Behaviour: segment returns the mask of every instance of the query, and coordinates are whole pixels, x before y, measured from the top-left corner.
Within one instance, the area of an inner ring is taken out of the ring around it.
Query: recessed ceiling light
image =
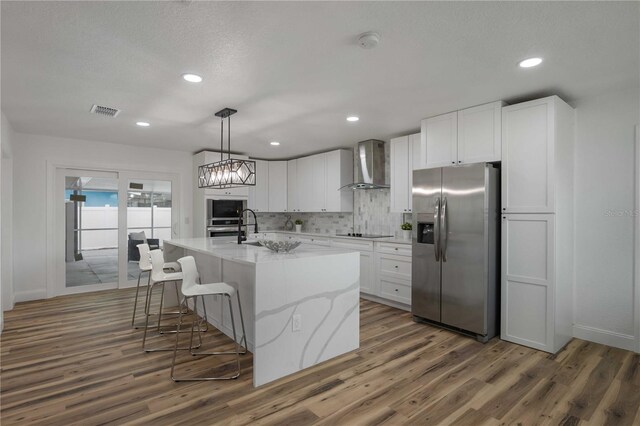
[[[358,116],[349,116],[345,119],[347,119],[347,121],[352,122],[356,122],[360,119],[359,118]]]
[[[280,144],[280,142],[274,141],[270,142],[270,145],[275,146],[279,146]]]
[[[194,83],[198,83],[202,82],[203,78],[201,76],[194,74],[187,73],[182,75],[183,79],[189,82]]]
[[[519,66],[522,68],[527,68],[534,67],[542,63],[542,59],[538,57],[532,57],[534,58],[529,58],[521,61],[520,63],[519,61]]]
[[[150,123],[142,121],[138,121],[137,123],[136,121],[136,125],[140,126],[141,127],[149,127],[150,125]]]

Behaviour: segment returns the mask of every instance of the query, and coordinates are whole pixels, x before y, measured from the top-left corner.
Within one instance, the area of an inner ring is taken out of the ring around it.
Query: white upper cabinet
[[[501,101],[491,103],[470,108],[464,110],[458,111],[458,164],[501,161],[501,149],[502,141],[501,134],[502,108],[505,104]]]
[[[232,195],[238,193],[235,188],[224,190],[221,198],[248,198],[248,207],[257,212],[353,212],[353,191],[338,191],[341,187],[353,182],[353,151],[342,149],[287,161],[276,161],[254,160],[256,164],[256,186],[240,188],[248,197]],[[203,155],[194,160],[194,165],[206,160]]]
[[[409,208],[410,187],[409,178],[410,170],[409,163],[410,159],[409,152],[409,136],[395,138],[390,141],[390,159],[391,163],[390,192],[390,206],[392,212],[408,212]]]
[[[412,192],[413,170],[421,169],[421,134],[419,133],[397,138],[391,140],[390,150],[391,158],[391,183],[390,196],[391,212],[407,213],[412,212]]]
[[[457,163],[457,112],[450,113],[422,120],[421,127],[421,150],[423,157],[423,163],[425,168],[445,167]]]
[[[339,190],[343,186],[353,182],[353,151],[349,150],[336,150],[325,154],[326,179],[325,200],[324,212],[353,212],[353,190]]]
[[[353,153],[349,150],[338,150],[297,159],[293,165],[289,160],[289,172],[295,167],[296,178],[295,188],[289,188],[290,197],[293,197],[289,205],[290,211],[309,212],[353,212],[353,195],[351,191],[337,191],[342,186],[353,182]],[[289,181],[290,185],[292,181],[290,177]]]
[[[325,211],[326,199],[326,154],[318,154],[310,157],[312,166],[311,179],[311,186],[304,189],[309,192],[310,203],[306,206],[306,211],[316,212]]]
[[[256,185],[249,188],[248,208],[249,208],[257,212],[269,212],[269,162],[261,160],[254,160],[256,164]]]
[[[423,168],[432,168],[471,163],[500,161],[502,140],[501,127],[501,110],[505,103],[500,101],[490,103],[422,120],[421,131],[422,139],[421,150]]]
[[[298,178],[297,171],[297,160],[295,159],[287,161],[287,208],[289,212],[296,212],[300,211],[298,188],[299,188]]]
[[[299,206],[298,211],[305,212],[313,212],[313,199],[314,195],[312,192],[313,181],[314,163],[313,157],[305,157],[297,159],[297,183],[298,205]]]
[[[410,213],[412,210],[412,197],[413,175],[413,170],[418,170],[423,168],[422,164],[422,160],[421,133],[409,135],[409,163],[410,167],[409,176],[409,187],[408,185],[409,192],[408,207]]]
[[[564,182],[571,182],[573,142],[573,110],[557,96],[536,100],[503,108],[502,127],[503,140],[502,153],[502,207],[504,213],[556,213],[556,189],[564,190],[563,198],[572,199],[572,187]]]
[[[287,161],[268,161],[268,168],[269,177],[268,190],[268,212],[288,212],[288,204],[287,200],[288,196]]]

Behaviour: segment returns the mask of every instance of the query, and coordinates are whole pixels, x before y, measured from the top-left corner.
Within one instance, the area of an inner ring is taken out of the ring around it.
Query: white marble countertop
[[[165,240],[165,243],[221,258],[227,260],[235,261],[240,263],[253,264],[323,256],[337,255],[354,252],[353,250],[343,249],[305,244],[302,244],[289,253],[276,253],[264,247],[247,244],[238,245],[236,239],[226,240],[207,238],[183,238],[178,239]]]
[[[374,238],[339,236],[332,234],[312,233],[304,232],[298,233],[293,231],[277,230],[267,230],[265,231],[261,231],[257,234],[270,233],[274,233],[292,235],[306,236],[313,237],[319,237],[335,239],[343,239],[352,240],[369,241],[411,245],[412,241],[401,238],[394,237]]]

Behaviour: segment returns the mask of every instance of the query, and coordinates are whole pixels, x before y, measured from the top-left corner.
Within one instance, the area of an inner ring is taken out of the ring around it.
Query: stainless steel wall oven
[[[246,200],[230,199],[207,199],[207,227],[206,236],[214,238],[219,237],[224,237],[237,236],[239,218],[239,214],[246,208]]]

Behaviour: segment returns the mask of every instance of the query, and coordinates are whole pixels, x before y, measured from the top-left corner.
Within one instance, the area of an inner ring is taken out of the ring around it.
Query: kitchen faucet
[[[243,210],[239,213],[238,230],[238,244],[242,244],[243,241],[246,241],[246,236],[242,235],[243,217],[243,212],[248,211],[252,213],[254,218],[254,233],[258,233],[258,224],[256,215],[254,211],[248,208]]]

